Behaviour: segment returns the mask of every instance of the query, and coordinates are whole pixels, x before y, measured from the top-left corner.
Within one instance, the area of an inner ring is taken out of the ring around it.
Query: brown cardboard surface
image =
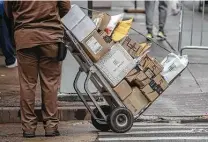
[[[132,93],[132,89],[128,83],[126,83],[128,82],[124,80],[122,81],[114,88],[113,89],[117,94],[121,100],[123,100],[127,97]]]
[[[105,31],[100,31],[99,33],[102,39],[111,47],[115,44],[115,43],[110,36],[109,37]]]
[[[153,59],[147,54],[145,54],[147,55],[143,57],[140,62],[140,66],[144,69],[151,63]]]
[[[97,31],[92,31],[94,32],[90,34],[87,38],[83,40],[82,45],[83,43],[84,47],[85,52],[86,52],[93,62],[96,62],[106,54],[110,49],[109,45],[106,43],[98,33]]]
[[[155,76],[159,74],[163,69],[162,64],[161,66],[159,62],[158,64],[158,61],[154,59],[155,60],[153,60],[150,62],[149,63],[145,68],[144,66],[144,70],[146,73],[146,70],[150,69],[154,74]]]
[[[99,29],[103,31],[104,31],[111,19],[111,16],[106,14],[107,13],[103,13],[102,18],[101,25],[100,23]]]
[[[138,86],[136,87],[142,88],[151,82],[150,81],[150,80],[147,76],[143,71],[140,71],[138,75],[136,77],[134,81],[134,83]]]
[[[153,102],[153,101],[160,95],[149,86],[151,85],[147,85],[142,89],[141,90],[146,97],[147,97],[149,101]]]
[[[132,57],[136,57],[138,54],[139,56],[142,51],[143,50],[139,44],[139,43],[133,40],[127,36],[122,42],[122,45]]]
[[[159,74],[154,78],[155,83],[160,86],[163,90],[167,89],[168,85],[168,84],[164,78]]]
[[[156,100],[159,95],[156,91],[153,92],[145,95],[148,99],[148,100],[152,102]]]
[[[155,76],[153,72],[149,69],[148,68],[145,72],[145,73],[147,76],[147,77],[151,79],[152,78]]]
[[[138,67],[134,69],[130,72],[129,71],[128,75],[124,78],[130,83],[134,82],[132,81],[135,80],[135,79],[139,73],[140,69],[139,67]]]
[[[136,87],[134,87],[132,92],[124,101],[124,103],[129,110],[132,110],[130,111],[134,114],[136,114],[141,111],[144,107],[148,105],[149,102],[139,89]]]

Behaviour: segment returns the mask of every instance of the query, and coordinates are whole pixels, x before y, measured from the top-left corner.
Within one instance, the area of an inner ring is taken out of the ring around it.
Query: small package
[[[144,87],[145,86],[150,83],[150,78],[148,78],[148,76],[142,71],[141,70],[134,80],[134,82],[140,89]]]
[[[144,69],[145,68],[152,62],[153,58],[152,58],[147,54],[144,56],[143,57],[140,62],[140,66]]]
[[[161,71],[162,73],[163,68],[161,64],[155,59],[151,59],[153,60],[149,61],[149,64],[144,66],[147,66],[143,68],[145,69],[143,69],[145,73],[149,78],[153,78],[159,74]]]
[[[160,86],[163,90],[166,90],[168,86],[168,84],[166,80],[165,80],[161,74],[158,74],[153,80],[156,84]],[[160,92],[160,94],[161,94],[161,93]]]
[[[153,102],[155,99],[156,101],[156,99],[159,95],[157,92],[152,89],[150,85],[146,85],[142,90],[141,88],[142,93],[147,97],[149,101]]]
[[[177,54],[171,53],[161,62],[161,63],[164,69],[163,69],[161,74],[169,84],[178,74],[179,74],[187,67],[188,63],[188,57],[187,55],[179,56],[175,55]]]
[[[122,45],[133,58],[137,58],[135,57],[141,56],[147,51],[148,51],[151,45],[150,43],[139,43],[133,40],[128,36],[123,40],[122,41],[121,43]]]
[[[100,31],[104,31],[107,26],[109,23],[111,19],[111,16],[110,16],[105,13],[100,13],[102,14],[98,14],[95,18],[92,18],[95,20],[93,20],[97,27],[97,29],[102,30]]]
[[[96,62],[102,58],[110,49],[109,45],[105,42],[97,32],[96,30],[91,34],[87,37],[87,38],[83,40],[82,44],[84,45],[84,49],[85,51],[94,63],[95,62]]]
[[[123,100],[127,98],[132,92],[132,88],[130,86],[127,82],[127,81],[124,80],[122,81],[115,87],[113,89],[117,94],[121,100]]]
[[[113,33],[112,38],[115,42],[117,42],[123,39],[128,33],[131,27],[133,21],[133,17],[132,19],[124,21],[119,22],[118,26],[116,27]]]
[[[136,66],[136,62],[127,52],[118,42],[117,44],[113,45],[110,51],[100,60],[95,64],[100,71],[101,71],[104,76],[109,82],[112,86],[113,87],[115,86],[124,79],[125,76]]]
[[[112,36],[111,35],[113,32],[118,23],[123,20],[124,14],[122,13],[123,14],[114,15],[116,16],[111,16],[111,19],[107,26],[105,30],[108,36]]]
[[[127,82],[132,83],[138,75],[141,70],[140,69],[137,65],[131,72],[129,72],[125,78],[127,81]]]
[[[132,92],[124,101],[125,106],[134,114],[137,114],[146,107],[149,103],[149,101],[147,99],[137,87],[134,87]]]
[[[96,29],[96,26],[92,20],[81,10],[79,6],[75,5],[72,5],[71,9],[69,11],[62,19],[62,21],[66,27],[70,30],[77,39],[77,40],[81,42],[88,36]]]

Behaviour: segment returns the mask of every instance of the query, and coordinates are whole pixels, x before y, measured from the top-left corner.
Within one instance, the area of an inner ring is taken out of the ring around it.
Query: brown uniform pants
[[[21,115],[22,127],[23,131],[30,132],[35,132],[37,125],[37,118],[34,112],[35,102],[35,92],[39,75],[41,88],[42,98],[42,111],[43,121],[44,127],[46,131],[52,131],[57,129],[59,120],[58,119],[57,93],[60,81],[61,67],[61,62],[56,61],[54,57],[56,57],[57,53],[57,44],[49,45],[40,46],[32,48],[18,50],[17,53],[18,66],[20,86],[20,97]]]

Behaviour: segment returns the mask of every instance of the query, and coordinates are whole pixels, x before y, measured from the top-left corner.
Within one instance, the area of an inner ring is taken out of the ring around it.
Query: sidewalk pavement
[[[71,121],[69,122],[61,122],[59,126],[59,130],[61,134],[61,136],[55,137],[50,137],[52,138],[46,137],[48,138],[44,137],[44,135],[45,133],[41,123],[37,125],[39,126],[38,127],[36,131],[36,137],[34,138],[27,139],[22,137],[21,124],[0,124],[0,136],[1,142],[93,142],[96,140],[97,136],[97,132],[89,122],[85,121]]]
[[[152,116],[160,117],[193,116],[202,116],[207,115],[208,111],[207,104],[208,106],[208,87],[207,89],[208,79],[207,72],[208,68],[208,64],[207,51],[185,51],[184,53],[189,55],[189,62],[190,60],[189,70],[185,70],[180,77],[178,77],[175,81],[164,93],[143,115],[144,118],[148,118]],[[3,57],[0,57],[0,123],[11,122],[19,122],[18,114],[19,106],[19,89],[18,84],[17,69],[6,69],[4,66]],[[81,102],[59,101],[59,114],[61,120],[88,119],[89,117],[87,113],[86,109]],[[166,28],[168,40],[173,46],[177,50],[178,39],[179,25],[179,16],[168,16]],[[125,14],[125,18],[135,17],[135,22],[133,23],[133,27],[144,34],[146,33],[145,26],[145,14]],[[191,25],[189,16],[192,14],[190,10],[186,9],[185,14],[187,15],[184,19],[184,23],[183,46],[190,44],[190,29]],[[126,3],[113,2],[114,7],[110,10],[101,10],[113,15],[123,12],[123,8],[133,7],[132,3],[124,2]],[[151,54],[161,61],[165,56],[169,53],[154,44],[151,49]],[[40,94],[40,87],[38,86],[36,101],[37,113],[39,117],[41,117],[40,110],[41,99]],[[141,41],[145,41],[145,38],[140,36],[134,32],[130,30],[130,35],[133,39]],[[194,39],[194,44],[197,44],[199,39],[199,29],[196,28],[195,31],[197,33]],[[196,27],[202,25],[197,21],[199,21],[200,15],[196,14],[195,19]],[[205,28],[204,37],[208,36],[207,30],[207,26],[208,22],[205,20],[204,25]],[[164,42],[158,42],[159,44],[168,49],[171,50],[169,46]],[[158,16],[155,16],[155,33],[157,30]],[[139,1],[138,5],[143,6],[143,2]],[[204,39],[204,44],[206,44],[206,39]]]

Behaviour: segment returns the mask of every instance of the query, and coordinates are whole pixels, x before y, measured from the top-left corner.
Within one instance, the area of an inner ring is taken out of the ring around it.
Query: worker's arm
[[[67,14],[71,7],[71,4],[69,0],[67,1],[58,1],[59,14],[61,18],[65,16]]]
[[[4,1],[4,9],[6,14],[8,18],[12,19],[13,18],[12,11],[12,2],[10,1]]]

